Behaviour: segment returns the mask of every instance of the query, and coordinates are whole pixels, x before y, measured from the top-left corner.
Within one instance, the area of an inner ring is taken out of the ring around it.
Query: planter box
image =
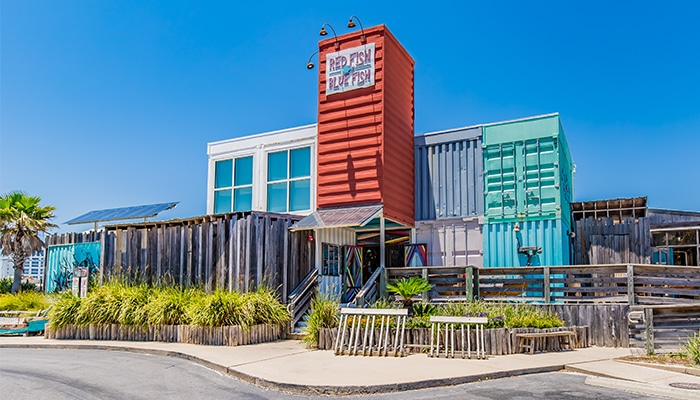
[[[183,325],[130,326],[115,324],[95,325],[81,326],[71,325],[56,329],[46,326],[44,338],[51,339],[140,341],[152,341],[222,346],[234,346],[270,342],[282,339],[286,336],[287,330],[286,326],[279,325],[253,325],[247,331],[238,326],[206,327]]]
[[[576,333],[579,349],[591,346],[587,339],[590,335],[588,326],[564,327],[543,329],[527,328],[512,328],[486,329],[484,333],[485,351],[487,355],[501,355],[514,354],[518,352],[518,344],[514,334],[529,332],[543,332],[572,331]],[[404,342],[408,353],[419,353],[427,350],[430,345],[430,328],[406,329]],[[325,328],[319,334],[319,350],[334,350],[337,328],[329,329]],[[536,342],[536,351],[561,351],[560,344],[558,338],[546,338]],[[461,333],[455,329],[455,338],[456,350],[461,352]],[[476,351],[475,331],[471,329],[471,350]],[[393,339],[395,331],[392,330],[389,336],[390,343]],[[441,334],[441,342],[444,343],[444,330]]]

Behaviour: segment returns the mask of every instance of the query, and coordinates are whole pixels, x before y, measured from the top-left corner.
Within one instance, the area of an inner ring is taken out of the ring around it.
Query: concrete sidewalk
[[[492,356],[488,360],[429,358],[423,353],[400,358],[388,357],[337,356],[331,351],[311,351],[298,341],[291,340],[255,345],[232,347],[194,345],[175,343],[72,340],[49,340],[42,337],[0,337],[0,347],[84,349],[118,350],[180,357],[188,359],[262,387],[304,394],[365,394],[443,386],[535,373],[570,370],[600,377],[591,380],[592,384],[609,385],[619,382],[633,382],[645,393],[663,395],[674,398],[698,398],[700,391],[672,388],[668,383],[681,382],[700,385],[700,377],[613,361],[612,359],[630,354],[630,349],[602,348],[595,347],[562,352]],[[621,389],[636,391],[627,384]]]

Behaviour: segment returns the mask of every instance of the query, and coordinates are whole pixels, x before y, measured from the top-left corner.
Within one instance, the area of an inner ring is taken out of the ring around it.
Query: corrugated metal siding
[[[356,237],[355,233],[352,229],[337,228],[333,229],[321,229],[315,230],[314,237],[314,241],[316,249],[316,258],[315,256],[316,267],[320,275],[322,264],[322,243],[326,243],[338,245],[354,245]],[[319,289],[321,293],[337,296],[341,296],[342,284],[342,271],[340,276],[325,276],[319,275]]]
[[[319,42],[319,95],[317,208],[378,203],[384,203],[385,216],[412,226],[414,209],[413,198],[413,61],[383,25],[365,30],[368,43],[375,43],[375,87],[326,96],[325,55],[334,51],[335,38]],[[342,49],[360,46],[360,31],[337,37]]]
[[[520,232],[513,232],[514,223],[492,223],[483,225],[484,249],[484,267],[496,267],[525,266],[527,262],[527,257],[517,252],[518,245],[516,235],[520,240],[522,246],[533,246],[542,248],[542,253],[533,256],[531,266],[547,266],[566,265],[570,264],[570,255],[569,237],[565,234],[570,229],[567,221],[560,219],[551,220],[525,221],[520,223]]]
[[[570,216],[570,203],[573,199],[573,169],[569,149],[557,114],[523,120],[484,126],[484,181],[485,217],[487,222],[515,221],[519,219],[550,219]]]
[[[466,128],[418,136],[414,137],[415,161],[415,184],[416,220],[426,220],[483,215],[484,211],[483,180],[483,157],[481,137],[481,127]]]
[[[428,264],[432,266],[461,266],[470,265],[479,267],[483,266],[483,239],[481,226],[476,219],[465,222],[461,219],[452,219],[448,220],[417,221],[414,243],[426,243],[428,252]]]

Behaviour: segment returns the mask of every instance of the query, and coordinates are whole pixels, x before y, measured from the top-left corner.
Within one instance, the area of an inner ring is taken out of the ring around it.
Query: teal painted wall
[[[514,222],[524,220],[545,220],[570,218],[570,204],[573,199],[573,163],[567,141],[558,114],[544,116],[486,125],[483,129],[484,179],[484,214],[486,223]]]
[[[519,233],[514,230],[515,223],[511,222],[484,224],[483,229],[484,251],[484,267],[514,267],[525,266],[527,262],[527,255],[517,253],[519,239],[521,247],[532,246],[542,248],[542,253],[535,255],[532,259],[531,266],[554,266],[570,264],[570,254],[569,237],[567,233],[570,229],[568,219],[537,220],[523,221],[518,222],[520,229]]]

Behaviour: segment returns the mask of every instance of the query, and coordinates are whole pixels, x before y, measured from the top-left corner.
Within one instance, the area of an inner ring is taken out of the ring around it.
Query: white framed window
[[[311,209],[311,147],[298,148],[267,153],[267,211],[274,212],[285,212],[306,211]]]
[[[248,211],[252,210],[253,177],[253,156],[247,156],[230,159],[215,161],[214,192],[214,213],[222,213],[244,211]]]

